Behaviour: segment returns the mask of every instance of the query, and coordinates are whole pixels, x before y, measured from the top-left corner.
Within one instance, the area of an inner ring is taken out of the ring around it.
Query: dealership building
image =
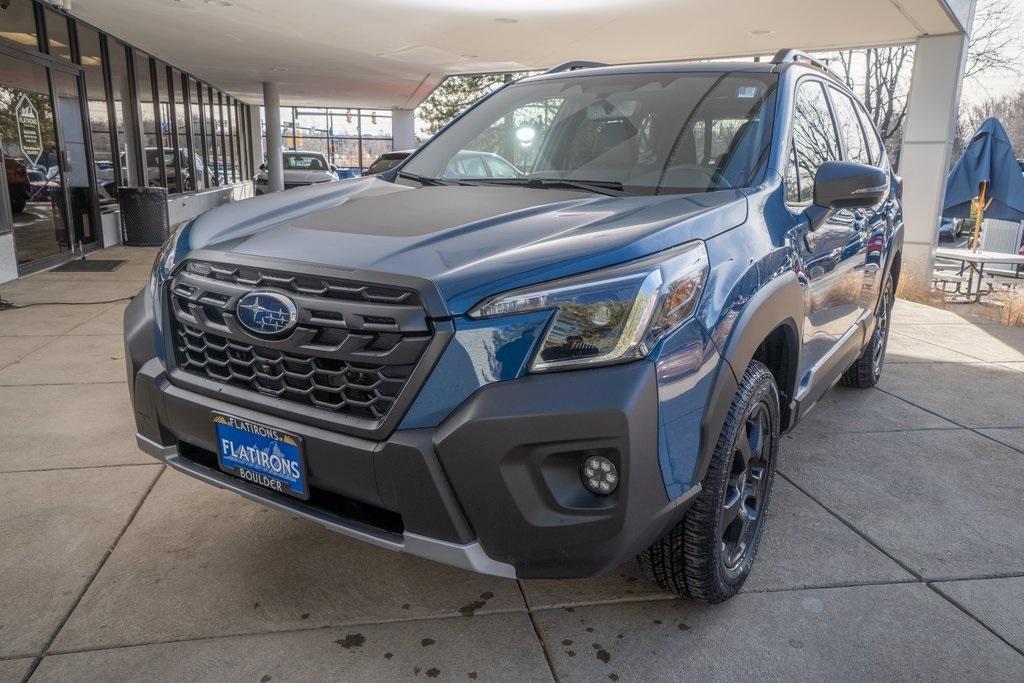
[[[166,187],[169,219],[176,224],[222,203],[244,200],[253,194],[253,180],[268,148],[273,188],[281,148],[322,151],[333,165],[358,173],[383,151],[415,147],[415,108],[447,75],[544,69],[561,62],[582,59],[621,63],[765,55],[787,46],[814,51],[899,44],[917,45],[899,170],[905,182],[906,244],[903,264],[929,273],[974,5],[973,0],[819,0],[771,0],[754,4],[746,0],[540,0],[459,2],[455,0],[386,0],[345,2],[249,0],[0,0],[0,152],[5,168],[0,185],[0,283],[122,241],[118,187]]]

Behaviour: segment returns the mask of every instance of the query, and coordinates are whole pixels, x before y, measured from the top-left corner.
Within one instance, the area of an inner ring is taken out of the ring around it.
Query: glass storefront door
[[[65,214],[65,220],[69,222],[77,247],[85,247],[97,241],[99,229],[93,223],[93,201],[86,139],[79,87],[80,76],[54,69],[54,90],[58,106],[59,138],[62,150],[61,165],[68,209]]]
[[[16,58],[0,52],[0,151],[5,169],[7,202],[14,236],[16,259],[19,267],[67,252],[72,248],[73,239],[69,230],[63,166],[58,141],[57,125],[46,68],[33,62]]]

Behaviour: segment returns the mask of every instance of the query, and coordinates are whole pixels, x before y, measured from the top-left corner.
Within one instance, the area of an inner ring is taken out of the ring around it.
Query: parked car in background
[[[943,217],[940,222],[939,227],[939,240],[955,241],[961,236],[963,228],[963,221],[959,219],[947,218]]]
[[[324,154],[316,152],[296,151],[284,151],[283,156],[283,170],[284,190],[338,180]],[[269,174],[265,163],[260,165],[260,171],[255,178],[255,193],[259,195],[264,194],[269,182]]]
[[[451,179],[468,178],[516,178],[524,176],[523,172],[513,164],[496,153],[484,152],[472,150],[463,150],[456,154],[449,162],[442,177]]]
[[[5,156],[4,161],[6,180],[12,213],[17,214],[23,212],[30,195],[30,182],[26,167],[14,159]]]
[[[836,383],[872,388],[882,376],[903,244],[902,188],[869,115],[844,82],[807,54],[785,50],[769,62],[664,63],[592,68],[569,64],[510,84],[479,101],[390,172],[217,207],[181,227],[159,252],[149,286],[127,306],[125,320],[128,382],[140,447],[175,469],[213,485],[376,545],[511,579],[593,576],[634,557],[661,587],[693,599],[717,603],[738,593],[752,568],[764,530],[783,438]]]
[[[379,156],[368,168],[362,172],[362,176],[370,176],[385,172],[395,167],[405,159],[412,154],[413,150],[402,150],[400,151],[394,151],[385,153]]]
[[[49,175],[35,169],[28,169],[27,174],[29,179],[30,189],[30,196],[28,201],[33,202],[49,201],[53,195],[59,194],[62,188],[61,179],[58,169],[54,167]]]
[[[353,167],[332,166],[331,170],[339,180],[351,179],[360,176],[360,169]]]

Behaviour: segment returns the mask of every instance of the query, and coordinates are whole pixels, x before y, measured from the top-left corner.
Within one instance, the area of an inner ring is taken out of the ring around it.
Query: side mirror
[[[858,163],[833,161],[822,163],[815,176],[813,205],[805,211],[813,231],[822,225],[833,210],[867,208],[879,205],[889,191],[889,178],[886,172],[876,167]]]
[[[261,171],[266,171],[267,169],[268,168],[266,163],[263,163],[259,165],[258,169]]]

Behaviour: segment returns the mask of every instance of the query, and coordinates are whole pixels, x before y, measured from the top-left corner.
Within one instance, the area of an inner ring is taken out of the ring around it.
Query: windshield
[[[460,182],[554,186],[567,180],[630,194],[701,192],[752,185],[766,167],[772,132],[777,77],[773,74],[697,72],[578,76],[522,82],[499,91],[442,132],[402,169],[406,177]]]
[[[395,167],[409,155],[407,154],[395,154],[391,155],[383,155],[376,160],[367,170],[368,174],[372,175],[381,173]]]
[[[319,155],[301,154],[285,154],[283,158],[283,166],[285,170],[304,170],[327,171],[327,164],[323,157]]]

